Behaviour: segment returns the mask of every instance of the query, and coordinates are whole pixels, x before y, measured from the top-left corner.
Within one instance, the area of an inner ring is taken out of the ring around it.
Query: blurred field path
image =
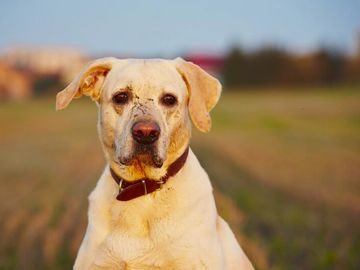
[[[360,269],[360,91],[355,88],[331,89],[306,89],[300,93],[295,91],[246,91],[239,93],[225,93],[213,114],[213,131],[205,135],[194,131],[192,147],[209,174],[216,188],[220,211],[231,224],[246,251],[259,269]],[[96,131],[96,106],[86,99],[75,101],[66,111],[54,112],[54,99],[40,99],[27,103],[0,103],[0,269],[70,269],[86,225],[86,197],[94,186],[104,166],[104,161]]]

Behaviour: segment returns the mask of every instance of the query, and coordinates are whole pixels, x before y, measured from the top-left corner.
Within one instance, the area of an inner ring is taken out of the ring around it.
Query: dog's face
[[[190,133],[190,120],[188,116],[187,105],[188,96],[185,83],[171,62],[154,60],[130,60],[111,71],[108,75],[108,79],[104,85],[100,101],[99,133],[108,159],[112,167],[118,169],[118,173],[126,179],[138,179],[145,176],[155,177],[164,175],[164,168],[173,161],[179,151],[184,150],[189,143]]]
[[[107,160],[112,168],[122,177],[130,181],[146,177],[154,179],[159,179],[166,174],[167,167],[180,156],[189,144],[191,129],[190,116],[197,127],[202,131],[206,132],[210,129],[211,123],[209,112],[215,105],[220,95],[221,87],[218,81],[197,66],[179,58],[174,60],[163,60],[157,59],[141,60],[137,59],[121,60],[113,58],[102,58],[89,63],[72,83],[57,96],[57,109],[64,109],[74,97],[85,95],[91,96],[99,106],[99,114],[98,131]]]

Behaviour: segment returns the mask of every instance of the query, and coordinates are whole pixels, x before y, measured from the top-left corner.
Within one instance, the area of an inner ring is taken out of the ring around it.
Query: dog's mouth
[[[163,157],[162,159],[158,153],[157,149],[158,148],[153,145],[139,144],[135,144],[134,149],[130,155],[128,156],[120,156],[118,159],[120,164],[127,166],[135,166],[135,167],[143,165],[156,168],[161,168],[164,162]]]

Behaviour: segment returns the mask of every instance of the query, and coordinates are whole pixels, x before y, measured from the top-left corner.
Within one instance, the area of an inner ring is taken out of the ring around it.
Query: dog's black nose
[[[135,123],[132,127],[132,135],[135,141],[136,141],[141,144],[151,144],[158,140],[160,133],[160,128],[158,124],[152,121],[140,121]]]

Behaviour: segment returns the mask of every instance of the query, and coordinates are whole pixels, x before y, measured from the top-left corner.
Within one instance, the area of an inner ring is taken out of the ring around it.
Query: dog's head
[[[221,91],[221,86],[219,82],[195,64],[185,61],[180,58],[173,60],[150,59],[146,60],[133,59],[121,60],[114,58],[102,58],[89,63],[71,83],[71,84],[57,95],[56,106],[58,110],[63,109],[68,106],[72,99],[84,95],[90,96],[99,106],[99,116],[98,129],[105,154],[110,166],[122,177],[130,181],[146,177],[159,180],[166,172],[169,165],[180,156],[189,144],[191,129],[190,117],[197,128],[204,132],[210,131],[211,123],[209,113],[218,101]]]

